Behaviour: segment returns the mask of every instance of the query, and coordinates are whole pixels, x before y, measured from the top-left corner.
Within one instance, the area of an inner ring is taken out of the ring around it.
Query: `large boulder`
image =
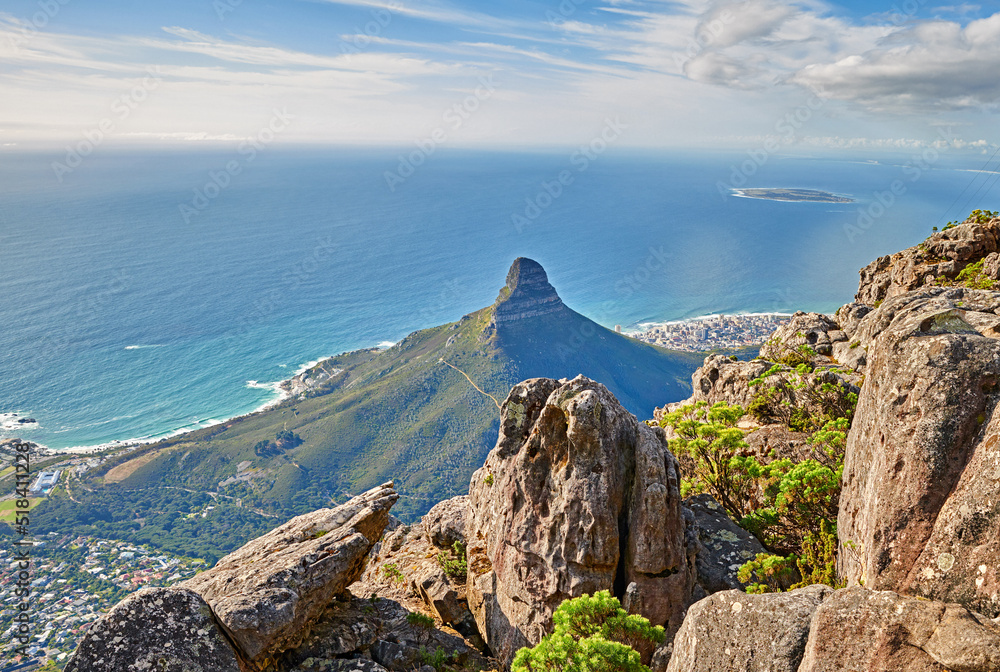
[[[785,593],[749,595],[736,591],[719,592],[692,605],[674,641],[668,672],[836,672],[847,670],[874,672],[994,672],[1000,668],[1000,626],[984,616],[954,604],[902,596],[890,591],[871,591],[856,587],[836,591],[826,586],[815,585]]]
[[[465,520],[468,507],[468,495],[461,495],[438,503],[422,518],[424,529],[430,543],[440,548],[452,548],[456,542],[465,545]]]
[[[942,669],[966,672],[986,672],[1000,669],[1000,626],[958,605],[901,596],[893,592],[850,588],[832,593],[817,609],[811,622],[810,635],[798,672],[840,672],[844,670],[879,670],[905,672],[937,672]]]
[[[858,331],[869,343],[869,368],[847,444],[838,526],[840,542],[839,573],[852,584],[958,603],[992,617],[1000,615],[1000,425],[998,377],[1000,373],[1000,292],[941,288],[892,297],[863,319]]]
[[[693,535],[688,535],[681,505],[677,462],[667,448],[663,431],[639,423],[605,387],[581,376],[569,381],[534,379],[516,385],[502,405],[500,435],[483,468],[475,472],[471,480],[467,523],[470,607],[490,648],[505,665],[520,647],[537,643],[550,628],[552,612],[563,600],[607,589],[626,601],[630,609],[673,631],[679,626],[695,585]]]
[[[953,281],[966,266],[1000,250],[1000,218],[981,221],[977,218],[950,229],[936,233],[920,244],[889,256],[884,256],[874,261],[860,271],[860,281],[856,300],[862,304],[877,305],[885,300],[934,283],[941,279]]]
[[[238,656],[213,619],[211,609],[197,593],[183,588],[147,588],[128,596],[92,627],[81,642],[66,667],[66,672],[133,672],[139,670],[162,672],[241,672]]]
[[[410,672],[420,668],[427,655],[441,649],[457,667],[467,669],[492,669],[488,660],[456,633],[445,628],[435,628],[407,618],[412,612],[398,601],[384,598],[363,599],[346,594],[331,603],[299,646],[282,654],[276,667],[282,672],[384,672]]]
[[[255,661],[296,646],[329,603],[362,575],[370,548],[380,539],[388,522],[389,510],[398,498],[390,482],[358,496],[338,507],[320,510],[297,517],[221,559],[214,567],[181,584],[203,596],[225,629],[247,658]]]
[[[739,567],[766,551],[759,541],[751,534],[736,524],[717,501],[706,493],[686,498],[683,506],[691,512],[698,541],[696,564],[698,585],[708,594],[733,589],[743,590],[744,585],[737,577]]]
[[[833,591],[827,586],[812,586],[796,591],[753,596],[736,590],[717,593],[692,605],[684,622],[673,642],[673,654],[666,672],[797,672],[808,640],[811,620],[821,602]]]

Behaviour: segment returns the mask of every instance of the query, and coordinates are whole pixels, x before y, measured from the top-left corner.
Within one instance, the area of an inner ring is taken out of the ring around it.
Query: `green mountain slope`
[[[217,507],[202,517],[207,527],[223,512],[234,519],[218,530],[220,549],[242,541],[226,536],[249,518],[266,527],[295,513],[320,507],[386,481],[395,480],[402,497],[393,513],[411,520],[443,498],[466,492],[470,473],[481,465],[498,434],[499,411],[491,395],[501,402],[515,383],[530,377],[572,377],[581,373],[605,384],[639,418],[651,417],[654,406],[688,396],[690,375],[703,359],[701,354],[671,352],[618,335],[564,306],[537,263],[518,259],[496,303],[454,323],[415,332],[388,350],[361,350],[331,358],[305,375],[314,375],[319,369],[335,374],[320,386],[273,409],[159,443],[124,457],[73,489],[83,508],[88,501],[119,502],[107,513],[103,534],[139,534],[150,490],[159,490],[164,497],[211,493]],[[61,521],[73,521],[72,502],[63,501],[42,506],[61,506]],[[163,531],[176,536],[175,525]]]

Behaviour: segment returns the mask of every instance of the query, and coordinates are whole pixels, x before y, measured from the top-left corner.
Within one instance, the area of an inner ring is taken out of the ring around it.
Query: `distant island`
[[[844,203],[853,203],[854,199],[819,190],[801,189],[756,188],[757,189],[740,189],[734,190],[734,195],[748,198],[794,202]]]

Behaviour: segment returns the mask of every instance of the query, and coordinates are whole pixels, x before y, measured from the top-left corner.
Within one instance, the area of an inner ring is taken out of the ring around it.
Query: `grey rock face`
[[[319,617],[299,646],[282,654],[275,668],[281,672],[321,672],[334,671],[383,672],[411,672],[421,666],[421,647],[431,652],[441,647],[458,665],[474,669],[489,669],[488,661],[456,634],[441,629],[409,623],[406,617],[411,611],[393,599],[363,599],[346,594],[334,601]]]
[[[966,222],[954,228],[933,234],[923,243],[892,255],[879,258],[860,271],[861,276],[856,300],[862,304],[874,305],[882,301],[931,284],[939,277],[954,279],[968,265],[1000,250],[1000,219],[993,219],[986,223]]]
[[[241,672],[237,655],[213,619],[210,608],[198,594],[182,588],[147,588],[128,596],[90,629],[74,653],[65,672]]]
[[[904,672],[936,672],[942,669],[981,672],[1000,669],[1000,627],[979,614],[972,613],[958,605],[901,596],[893,592],[851,588],[834,592],[819,606],[812,619],[810,636],[799,672],[839,672],[843,670],[880,670]]]
[[[673,643],[673,654],[667,672],[797,672],[803,657],[810,630],[810,622],[821,602],[833,591],[827,586],[812,586],[792,592],[751,596],[736,590],[717,593],[692,605]]]
[[[869,341],[869,369],[847,445],[838,529],[841,542],[838,571],[851,583],[957,603],[991,616],[1000,615],[1000,506],[997,501],[997,484],[1000,480],[1000,413],[997,408],[1000,349],[996,327],[1000,322],[1000,292],[954,289],[934,289],[893,297],[863,319],[858,331]]]
[[[694,587],[696,573],[680,501],[678,467],[662,431],[638,423],[603,386],[580,376],[567,382],[536,378],[516,385],[502,406],[500,438],[484,464],[472,477],[466,531],[469,544],[468,600],[482,635],[501,662],[508,663],[518,648],[537,643],[550,627],[552,612],[563,600],[607,588],[623,598],[626,587],[634,583],[629,602],[635,611],[673,630],[680,624]]]
[[[785,593],[747,595],[737,591],[721,592],[693,604],[674,642],[668,672],[841,672],[847,670],[874,672],[939,672],[943,669],[959,672],[983,672],[1000,670],[1000,625],[959,605],[901,596],[893,592],[851,588],[835,591],[825,586],[812,586]]]
[[[547,276],[542,266],[533,260],[521,257],[514,261],[507,276],[506,284],[493,308],[493,324],[500,324],[530,317],[542,316],[555,312],[564,306],[553,286],[548,281]]]
[[[389,509],[399,497],[388,482],[332,509],[324,509],[297,517],[223,558],[211,569],[181,584],[202,596],[245,656],[253,661],[272,652],[294,648],[307,631],[308,627],[335,597],[340,594],[362,574],[369,551],[382,535],[388,521]]]
[[[468,507],[468,495],[461,495],[441,502],[434,506],[423,518],[423,524],[431,544],[441,548],[452,548],[455,542],[465,545],[465,520]]]
[[[398,601],[412,611],[427,611],[443,623],[454,628],[476,646],[482,645],[475,621],[468,607],[464,576],[448,576],[438,560],[439,554],[454,559],[454,545],[436,546],[429,539],[435,536],[443,541],[456,538],[450,535],[432,534],[431,529],[441,529],[442,512],[460,511],[464,517],[468,506],[453,506],[467,500],[467,495],[449,500],[435,506],[413,529],[401,528],[382,543],[373,548],[368,565],[360,580],[351,587],[352,591],[361,595],[376,595]],[[448,513],[443,519],[450,519],[454,513]],[[454,524],[445,528],[455,530]]]
[[[744,586],[737,578],[738,569],[746,562],[755,558],[758,553],[764,553],[765,549],[755,537],[737,525],[710,495],[704,494],[686,498],[683,505],[692,512],[699,541],[696,563],[698,583],[708,594],[733,589],[743,590]]]

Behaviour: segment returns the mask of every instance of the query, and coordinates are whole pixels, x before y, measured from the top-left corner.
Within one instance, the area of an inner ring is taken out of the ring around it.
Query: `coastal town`
[[[27,647],[29,660],[21,660],[8,645],[0,656],[0,670],[33,670],[52,660],[61,669],[80,640],[92,624],[125,596],[142,587],[171,585],[192,576],[205,565],[203,560],[183,558],[137,545],[82,536],[57,538],[36,539],[31,554],[34,566],[30,583],[33,626],[31,643]],[[14,552],[7,547],[0,550],[0,561],[7,570],[0,577],[0,598],[6,606],[15,604],[16,578]],[[0,620],[0,636],[6,644],[12,641],[15,609],[5,609]]]
[[[637,331],[622,331],[625,335],[649,343],[670,349],[686,351],[703,351],[749,347],[762,345],[776,328],[790,319],[789,315],[771,313],[773,314],[713,315],[682,321],[643,325],[644,329]]]

